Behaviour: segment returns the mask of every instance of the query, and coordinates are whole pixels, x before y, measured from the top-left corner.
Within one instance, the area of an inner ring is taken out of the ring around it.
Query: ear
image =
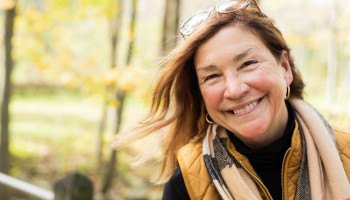
[[[289,63],[289,57],[287,51],[283,50],[280,58],[280,62],[281,66],[284,70],[284,78],[286,82],[287,86],[288,86],[292,83],[293,79],[293,75],[291,67]]]

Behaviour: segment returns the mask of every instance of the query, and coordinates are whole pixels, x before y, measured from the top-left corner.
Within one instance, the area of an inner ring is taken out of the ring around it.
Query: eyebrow
[[[253,51],[257,49],[256,47],[251,47],[247,49],[239,54],[235,56],[234,55],[233,61],[236,62],[237,62],[245,57],[249,54],[249,52]],[[217,66],[213,65],[209,65],[207,66],[198,68],[198,71],[208,71],[212,70],[217,69]]]
[[[204,67],[198,68],[198,71],[209,71],[217,69],[218,68],[214,65],[208,65],[210,66],[206,66]]]
[[[237,61],[241,60],[249,54],[249,52],[254,51],[256,48],[251,47],[247,49],[234,57],[233,60],[235,62],[239,62]]]

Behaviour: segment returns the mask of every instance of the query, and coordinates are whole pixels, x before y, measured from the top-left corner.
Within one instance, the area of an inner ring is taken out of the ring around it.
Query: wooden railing
[[[41,188],[37,186],[9,176],[0,172],[0,184],[37,198],[43,200],[61,200],[65,199],[84,200],[92,200],[93,194],[93,185],[89,178],[79,173],[75,172],[69,174],[63,178],[57,181],[53,185],[53,191],[48,190]]]
[[[22,192],[38,198],[40,199],[47,200],[53,200],[54,198],[54,194],[52,191],[46,190],[34,185],[20,180],[7,175],[2,173],[0,173],[0,183],[10,188],[12,188]]]

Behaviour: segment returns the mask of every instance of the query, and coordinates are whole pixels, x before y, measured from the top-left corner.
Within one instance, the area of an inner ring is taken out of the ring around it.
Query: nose
[[[237,76],[231,76],[226,78],[224,96],[226,98],[233,99],[237,99],[239,98],[247,92],[249,88],[249,86],[238,78]]]

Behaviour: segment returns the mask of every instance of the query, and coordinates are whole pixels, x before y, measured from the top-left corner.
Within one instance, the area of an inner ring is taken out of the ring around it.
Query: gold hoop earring
[[[213,124],[215,122],[211,121],[210,121],[209,117],[210,117],[208,113],[207,112],[205,119],[206,117],[206,121],[210,124]]]
[[[288,99],[290,96],[290,86],[288,86],[287,89],[286,99]]]

